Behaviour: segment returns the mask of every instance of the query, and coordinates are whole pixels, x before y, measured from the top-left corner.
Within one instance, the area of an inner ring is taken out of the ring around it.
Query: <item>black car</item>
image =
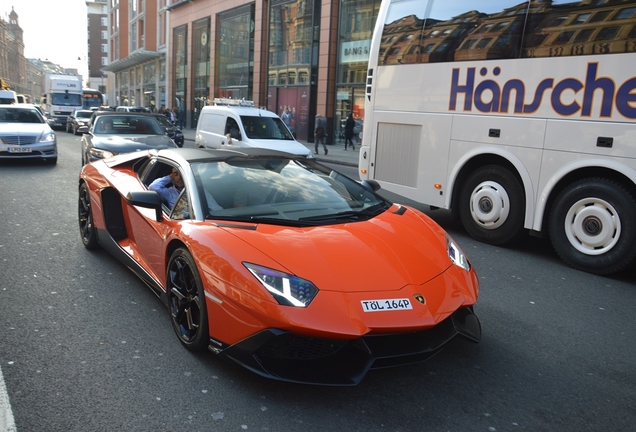
[[[153,114],[159,121],[162,127],[166,133],[175,143],[179,147],[183,147],[184,143],[184,136],[181,130],[163,114]]]
[[[142,150],[176,148],[177,146],[171,138],[166,134],[156,118],[152,114],[121,112],[100,112],[92,121],[87,133],[83,135],[81,140],[82,152],[82,165],[122,153],[127,153]]]
[[[71,132],[76,135],[78,134],[78,129],[83,126],[86,126],[90,120],[93,113],[93,111],[89,109],[90,110],[76,110],[71,116],[67,117],[66,128],[66,132]]]

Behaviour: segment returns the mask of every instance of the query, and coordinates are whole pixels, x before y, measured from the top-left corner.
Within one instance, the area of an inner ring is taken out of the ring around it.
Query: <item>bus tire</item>
[[[507,169],[498,165],[487,165],[476,170],[468,176],[461,190],[459,200],[459,214],[461,222],[469,234],[477,240],[494,245],[501,245],[508,244],[517,239],[522,232],[525,209],[525,196],[523,188],[516,176]]]
[[[595,274],[601,275],[615,273],[628,267],[636,258],[636,199],[632,192],[617,182],[600,178],[592,178],[574,182],[559,193],[550,212],[548,228],[552,245],[560,258],[573,268]]]

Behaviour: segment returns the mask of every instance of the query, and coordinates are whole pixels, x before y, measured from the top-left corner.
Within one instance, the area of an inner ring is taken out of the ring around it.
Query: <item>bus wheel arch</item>
[[[457,179],[453,203],[453,208],[467,231],[473,238],[483,242],[495,245],[502,245],[514,242],[523,232],[526,202],[524,187],[518,172],[511,163],[500,158],[486,158],[482,157],[473,160],[463,168],[461,175]]]
[[[548,214],[548,232],[553,247],[561,259],[574,268],[600,275],[618,272],[630,266],[636,259],[636,192],[617,178],[597,177],[579,179],[563,187],[554,198]]]

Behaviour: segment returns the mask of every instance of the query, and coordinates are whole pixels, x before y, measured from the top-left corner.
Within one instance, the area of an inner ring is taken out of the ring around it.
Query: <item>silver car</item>
[[[56,135],[36,108],[28,105],[5,105],[0,107],[0,160],[35,159],[41,159],[52,164],[56,164],[58,155]]]

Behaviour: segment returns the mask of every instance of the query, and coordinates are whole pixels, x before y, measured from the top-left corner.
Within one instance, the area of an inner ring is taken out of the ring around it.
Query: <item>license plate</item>
[[[361,300],[362,307],[364,312],[396,311],[397,310],[411,310],[412,306],[410,300],[407,298],[400,299],[393,299],[371,300]]]
[[[9,153],[30,153],[32,152],[31,148],[27,147],[9,147],[8,150]]]

